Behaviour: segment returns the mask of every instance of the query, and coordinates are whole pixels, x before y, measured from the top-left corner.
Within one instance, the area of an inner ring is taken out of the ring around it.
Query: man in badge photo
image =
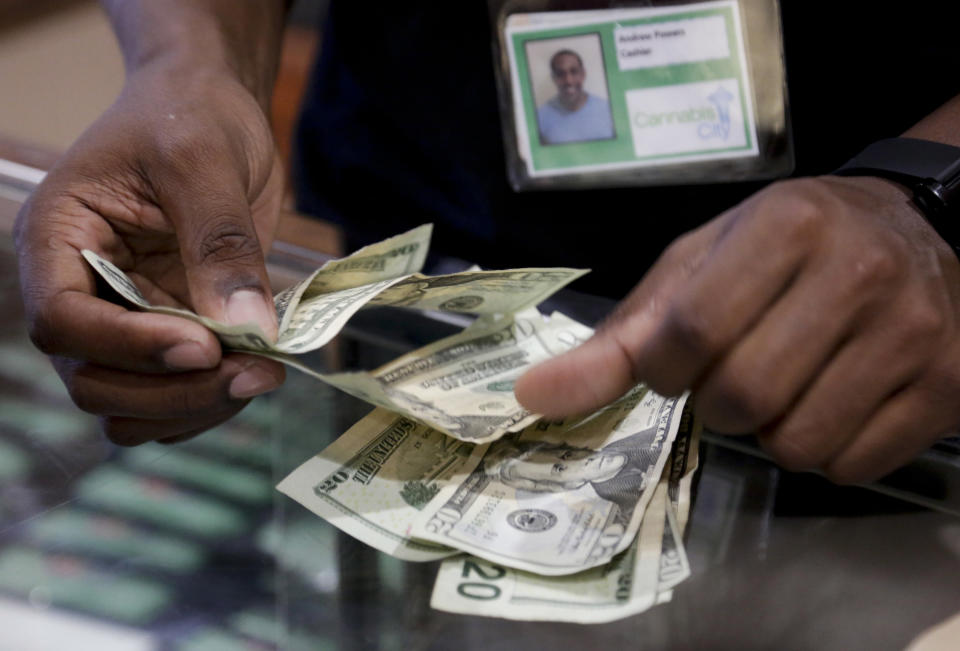
[[[615,137],[609,102],[586,91],[583,86],[587,74],[581,56],[571,49],[560,49],[550,59],[551,78],[557,89],[557,94],[537,109],[537,116],[541,140],[545,144],[555,144],[610,139]]]

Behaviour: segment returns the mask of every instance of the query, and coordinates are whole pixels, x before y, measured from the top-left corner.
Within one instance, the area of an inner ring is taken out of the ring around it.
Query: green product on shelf
[[[265,432],[237,424],[231,421],[179,445],[183,450],[206,452],[216,457],[233,461],[239,461],[265,469],[271,468],[273,459],[270,438]]]
[[[172,481],[218,494],[222,496],[251,504],[263,505],[270,502],[273,492],[272,481],[262,473],[234,466],[222,461],[216,461],[198,456],[183,450],[167,448],[159,451],[156,447],[139,447],[126,450],[122,457],[124,465],[139,472],[159,475]]]
[[[21,595],[36,605],[47,604],[56,607],[69,608],[131,624],[148,624],[163,612],[173,601],[173,591],[162,583],[138,577],[113,575],[100,570],[81,557],[45,553],[21,547],[10,547],[0,551],[0,589]]]
[[[21,480],[27,476],[33,467],[34,462],[28,453],[16,445],[6,440],[0,439],[0,483],[7,483]]]
[[[75,441],[96,430],[96,419],[74,408],[63,408],[8,398],[0,398],[0,427],[7,427],[24,432],[32,439],[50,445],[58,445]]]
[[[19,384],[25,384],[47,396],[61,399],[67,403],[70,399],[67,390],[46,356],[39,352],[27,339],[23,338],[0,343],[0,375],[10,379]]]
[[[247,516],[241,511],[213,498],[201,497],[188,492],[163,479],[143,478],[113,465],[102,465],[82,478],[76,485],[76,494],[81,503],[101,509],[113,515],[135,518],[161,526],[207,538],[234,536],[242,533],[247,529],[249,522]]]
[[[169,571],[183,574],[195,571],[205,561],[205,553],[201,546],[189,541],[146,531],[125,520],[106,515],[92,514],[68,508],[63,508],[46,513],[32,522],[29,530],[32,539],[45,546],[75,552],[88,553],[130,562],[138,566]]]

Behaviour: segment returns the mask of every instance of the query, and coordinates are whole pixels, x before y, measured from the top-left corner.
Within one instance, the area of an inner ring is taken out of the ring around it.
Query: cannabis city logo
[[[698,127],[698,135],[703,139],[718,138],[722,140],[728,140],[731,125],[730,106],[734,96],[722,86],[718,86],[717,90],[710,94],[707,98],[713,105],[716,112],[716,120],[712,122],[707,122],[701,123]]]
[[[731,104],[736,97],[722,85],[718,85],[712,93],[706,96],[706,101],[698,105],[691,105],[683,109],[651,112],[647,111],[635,111],[632,117],[633,124],[636,128],[645,129],[686,125],[693,127],[696,134],[701,140],[717,139],[728,140],[731,129]]]

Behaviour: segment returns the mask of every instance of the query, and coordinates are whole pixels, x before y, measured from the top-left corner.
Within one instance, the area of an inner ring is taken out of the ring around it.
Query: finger
[[[206,418],[147,419],[107,416],[101,419],[101,426],[107,438],[116,445],[127,446],[134,446],[153,441],[168,444],[186,441],[220,424],[235,415],[246,405],[248,401],[240,401],[225,412],[214,414]]]
[[[143,373],[157,373],[215,368],[220,360],[220,346],[212,332],[200,325],[179,317],[130,311],[81,292],[68,290],[55,295],[43,306],[35,311],[31,324],[31,337],[38,348],[50,355],[70,357],[104,367]]]
[[[910,336],[911,329],[902,327],[896,333],[884,327],[876,326],[855,337],[842,347],[783,419],[760,436],[760,444],[779,464],[794,470],[819,469],[838,454],[866,425],[868,421],[891,397],[914,380],[928,364],[935,351],[929,336]]]
[[[692,235],[689,242],[662,257],[622,310],[581,347],[530,371],[516,383],[516,396],[527,408],[552,418],[588,411],[615,399],[641,380],[663,395],[677,395],[692,386],[700,375],[733,344],[788,287],[807,255],[820,222],[811,207],[779,192],[773,199],[759,194]],[[791,246],[771,252],[770,241],[791,241]]]
[[[549,418],[556,418],[589,411],[615,400],[638,382],[627,340],[642,340],[650,335],[662,318],[671,296],[699,268],[724,225],[721,219],[715,221],[676,241],[661,257],[641,282],[600,327],[596,335],[574,350],[530,368],[515,384],[515,396],[526,408]]]
[[[781,416],[809,385],[856,327],[862,301],[858,286],[836,280],[845,277],[832,267],[803,272],[791,286],[725,356],[709,369],[697,383],[695,390],[698,413],[710,429],[719,433],[740,433],[751,432]]]
[[[73,400],[81,409],[98,415],[145,419],[203,419],[228,411],[241,401],[271,390],[280,385],[284,378],[284,367],[277,362],[248,355],[232,354],[223,357],[220,365],[214,370],[186,372],[172,375],[149,375],[129,373],[92,365],[58,366]]]
[[[142,372],[156,372],[209,368],[218,364],[220,348],[213,335],[199,324],[163,315],[151,315],[133,312],[96,298],[96,283],[94,274],[79,252],[83,247],[96,250],[115,249],[114,237],[99,219],[67,202],[44,199],[41,190],[23,209],[18,218],[18,242],[21,286],[30,336],[38,348],[51,355],[69,356],[101,365]],[[45,215],[37,219],[38,211]],[[69,220],[70,229],[63,224]]]
[[[171,162],[157,188],[158,199],[175,225],[193,307],[198,313],[228,324],[254,323],[272,340],[276,339],[277,321],[260,241],[257,234],[241,174],[234,162],[213,156],[199,157],[195,155],[182,161]],[[216,174],[197,174],[191,165],[208,165]]]
[[[653,331],[645,337],[626,329],[619,331],[617,336],[632,362],[634,375],[662,395],[676,395],[692,387],[711,366],[732,350],[791,286],[808,259],[811,237],[804,231],[814,229],[802,212],[791,216],[789,206],[769,205],[759,198],[744,205],[736,224],[717,244],[695,274],[675,291],[663,316]],[[789,242],[790,246],[770,247],[773,241]]]
[[[879,478],[907,463],[920,452],[956,428],[956,408],[944,409],[944,405],[932,396],[931,392],[915,385],[899,393],[883,404],[855,436],[823,466],[824,473],[831,481],[841,484],[865,483]]]

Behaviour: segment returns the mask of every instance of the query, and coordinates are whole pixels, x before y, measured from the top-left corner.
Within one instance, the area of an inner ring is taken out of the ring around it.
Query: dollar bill
[[[692,409],[683,414],[681,425],[672,454],[672,462],[668,487],[668,493],[681,535],[685,532],[687,523],[689,518],[691,489],[694,475],[699,465],[699,448],[702,426]]]
[[[151,304],[122,270],[92,251],[83,249],[82,255],[110,286],[127,300],[143,310],[185,318],[201,324],[213,331],[227,348],[249,352],[281,354],[307,352],[323,346],[339,332],[352,315],[381,290],[403,279],[405,275],[419,270],[424,262],[432,229],[431,225],[425,225],[361,249],[346,258],[329,262],[300,283],[279,293],[274,299],[279,325],[277,343],[271,342],[256,324],[228,325],[184,309]]]
[[[410,523],[455,472],[470,460],[474,445],[454,439],[409,418],[381,409],[375,409],[327,448],[297,468],[277,486],[279,490],[350,535],[379,550],[405,560],[428,561],[451,555],[457,551],[431,542],[412,539],[409,534]]]
[[[689,576],[690,570],[682,540],[683,534],[677,518],[678,504],[689,501],[690,482],[686,481],[696,467],[696,442],[699,437],[699,423],[694,422],[690,411],[685,410],[664,474],[648,508],[638,537],[632,546],[603,566],[566,576],[543,576],[495,564],[473,556],[454,556],[444,561],[437,575],[431,601],[433,608],[449,612],[523,620],[554,621],[584,623],[604,623],[640,613],[652,606],[670,601],[675,587]],[[659,555],[654,555],[656,531],[653,522],[663,514]],[[662,498],[663,508],[653,507]]]
[[[455,274],[431,277],[416,273],[424,261],[431,231],[429,224],[362,249],[341,260],[332,261],[274,299],[280,323],[277,341],[271,343],[255,324],[226,325],[183,309],[151,304],[121,269],[89,250],[82,251],[87,261],[119,294],[141,309],[191,319],[214,331],[226,347],[265,356],[288,365],[373,404],[411,416],[454,437],[477,443],[493,440],[510,431],[516,431],[538,418],[520,406],[512,394],[513,383],[528,367],[578,345],[592,334],[592,330],[560,314],[545,318],[532,307],[586,271],[566,268],[532,268],[497,271],[469,270]],[[332,374],[317,372],[293,357],[317,349],[332,340],[357,311],[368,305],[385,305],[475,313],[481,317],[463,332],[420,349],[374,371]]]
[[[379,293],[403,279],[394,278],[316,296],[306,299],[285,313],[283,329],[278,331],[277,344],[272,348],[277,352],[292,354],[306,353],[321,348],[331,341],[343,328],[352,316],[366,305]]]
[[[253,324],[227,325],[185,309],[151,304],[144,296],[132,280],[121,270],[92,251],[84,249],[82,255],[96,272],[121,296],[144,311],[181,317],[198,323],[213,331],[224,345],[229,348],[254,352],[267,352],[276,350],[259,327]]]
[[[305,353],[322,347],[338,334],[357,311],[368,306],[393,306],[477,314],[511,314],[531,307],[583,274],[583,270],[557,268],[553,269],[522,269],[497,272],[470,271],[438,276],[427,276],[418,273],[324,293],[301,296],[296,305],[287,308],[281,321],[278,340],[273,349],[278,352],[293,354]]]
[[[605,565],[567,576],[543,576],[501,565],[473,556],[450,557],[441,564],[431,598],[431,607],[448,612],[530,621],[555,621],[587,624],[608,622],[642,612],[653,606],[664,593],[658,593],[660,578],[660,558],[667,506],[666,482],[661,480],[651,498],[647,515],[633,544]]]
[[[345,258],[329,262],[299,283],[277,294],[273,301],[279,318],[277,342],[271,342],[255,324],[227,325],[184,309],[151,304],[122,270],[90,250],[82,251],[84,258],[120,295],[143,310],[177,316],[197,322],[212,330],[228,348],[257,353],[283,355],[306,353],[324,346],[339,333],[354,314],[368,305],[388,305],[487,315],[519,312],[540,302],[583,274],[586,270],[559,268],[534,268],[497,271],[468,271],[438,276],[426,276],[418,272],[424,263],[432,227],[425,225],[364,248]]]
[[[675,484],[675,477],[672,472],[672,467],[678,463],[677,456],[678,450],[682,450],[681,439],[685,435],[681,424],[681,430],[676,437],[671,454],[663,474],[667,484],[666,506],[664,514],[665,518],[659,563],[659,571],[657,583],[657,593],[661,601],[669,601],[671,597],[673,588],[678,585],[690,575],[690,569],[685,550],[683,546],[682,535],[677,518],[677,504],[670,490],[671,486]]]
[[[301,296],[298,302],[284,312],[275,349],[280,352],[296,354],[315,350],[328,343],[357,311],[368,306],[391,306],[483,315],[508,314],[522,311],[537,304],[587,271],[563,268],[545,269],[531,268],[499,271],[468,271],[436,276],[428,276],[418,273],[324,293]]]
[[[426,276],[422,274],[412,274],[401,281],[382,291],[370,301],[370,305],[385,305],[476,314],[508,314],[517,313],[540,303],[562,287],[585,274],[587,270],[564,268],[521,268],[505,270],[472,270],[441,276]]]
[[[521,406],[514,396],[513,383],[531,366],[573,348],[592,335],[591,329],[559,313],[546,317],[533,308],[517,314],[497,319],[479,319],[463,331],[405,355],[373,371],[325,375],[324,380],[346,392],[377,405],[408,415],[456,438],[477,443],[492,441],[511,431],[517,431],[540,418]]]
[[[327,448],[300,466],[278,485],[279,490],[348,533],[382,551],[406,560],[432,560],[455,552],[447,547],[415,538],[411,526],[418,514],[435,501],[454,475],[466,475],[481,461],[486,445],[478,446],[447,437],[437,430],[411,419],[384,409],[375,409]],[[664,547],[667,554],[676,557],[677,542],[671,542]],[[541,433],[559,425],[553,424],[545,427],[535,425],[527,428]],[[595,427],[602,422],[611,427],[614,423],[612,417],[594,420]],[[668,487],[672,477],[666,467]],[[688,436],[688,432],[682,431],[676,437]],[[676,570],[672,565],[664,571]]]
[[[668,500],[665,510],[665,520],[659,560],[659,568],[656,589],[657,594],[668,593],[690,576],[690,568],[685,549],[683,545],[682,536],[675,512]]]
[[[677,434],[687,397],[664,398],[640,386],[590,418],[573,425],[542,422],[517,434],[507,435],[487,448],[473,451],[481,459],[473,469],[458,474],[419,515],[411,530],[413,536],[459,549],[497,564],[544,575],[573,574],[605,563],[628,547],[636,536]]]
[[[426,424],[452,437],[475,443],[491,442],[511,431],[517,431],[540,418],[521,406],[513,394],[513,383],[532,365],[571,349],[592,335],[591,329],[559,313],[547,317],[532,309],[521,314],[495,319],[479,319],[463,331],[408,354],[375,370],[343,373],[321,373],[300,362],[296,357],[277,352],[262,350],[254,353],[286,364],[371,404],[402,414]]]
[[[540,418],[521,406],[513,394],[513,384],[530,366],[575,347],[593,333],[591,329],[559,313],[546,317],[533,308],[523,313],[496,319],[479,319],[463,331],[405,355],[375,370],[329,374],[321,373],[301,363],[293,356],[261,350],[257,354],[285,363],[371,404],[411,417],[455,438],[476,443],[493,441],[510,431],[517,431]]]
[[[657,589],[668,601],[670,590],[690,576],[690,568],[683,542],[683,535],[689,511],[691,481],[698,464],[698,449],[701,426],[691,409],[685,409],[681,415],[681,421],[664,474],[667,479],[667,503],[663,542],[660,559],[661,568]]]
[[[420,271],[425,261],[432,232],[432,225],[426,224],[404,233],[364,247],[344,258],[330,261],[298,283],[278,293],[274,299],[280,332],[286,331],[297,307],[319,296],[401,278],[407,275]]]

